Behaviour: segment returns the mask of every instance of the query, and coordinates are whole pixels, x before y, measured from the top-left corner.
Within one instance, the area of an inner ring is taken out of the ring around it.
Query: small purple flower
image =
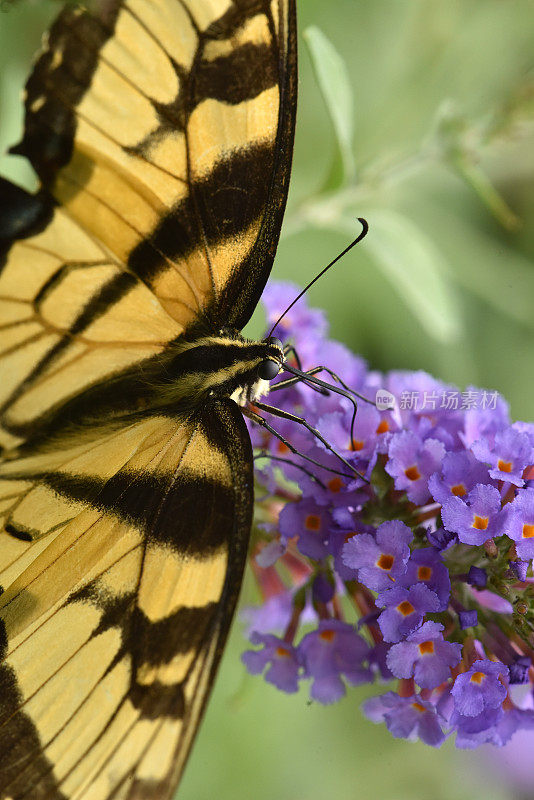
[[[331,601],[335,593],[335,588],[332,581],[329,580],[325,574],[321,572],[314,579],[312,587],[312,592],[313,600],[322,603],[327,603]]]
[[[489,446],[488,440],[482,439],[473,443],[471,449],[478,460],[491,466],[489,473],[492,478],[508,482],[520,487],[524,486],[523,473],[525,468],[533,463],[534,457],[534,450],[529,435],[510,427],[503,431],[496,433],[493,447]]]
[[[254,631],[249,638],[253,645],[263,645],[263,650],[257,651],[250,650],[243,653],[241,657],[248,671],[254,675],[262,673],[268,664],[268,668],[264,676],[265,680],[286,693],[294,693],[298,691],[298,685],[300,666],[297,650],[293,647],[272,634],[263,635]]]
[[[413,676],[417,684],[422,688],[434,688],[451,678],[450,668],[456,666],[461,659],[461,644],[444,641],[442,632],[445,627],[438,623],[428,621],[413,633],[409,634],[405,641],[394,644],[390,649],[387,656],[387,664],[392,673],[399,678],[409,678]]]
[[[509,410],[508,405],[504,399],[496,393],[484,393],[490,402],[482,407],[471,408],[463,412],[464,430],[460,437],[466,448],[470,448],[475,441],[483,438],[493,442],[496,433],[503,430],[509,426]],[[492,394],[496,403],[492,404]]]
[[[295,608],[295,595],[298,590],[296,586],[268,597],[261,606],[245,606],[241,611],[240,616],[245,624],[245,634],[249,639],[252,632],[264,634],[274,631],[283,632],[287,627]],[[309,600],[302,611],[300,619],[303,624],[315,622],[316,615]]]
[[[510,678],[510,684],[524,684],[529,682],[528,672],[532,664],[530,657],[526,656],[516,656],[513,662],[509,664]]]
[[[399,521],[383,522],[378,528],[375,536],[368,534],[358,534],[347,541],[343,548],[342,555],[343,562],[349,567],[358,569],[358,579],[368,587],[377,591],[390,587],[395,579],[406,571],[406,565],[410,556],[409,545],[412,541],[413,535],[409,528],[403,523]]]
[[[498,722],[496,728],[492,741],[492,743],[500,747],[508,743],[517,731],[524,730],[532,731],[534,728],[534,711],[531,709],[522,709],[515,707],[509,708],[503,708],[503,713]],[[532,751],[530,747],[528,753],[529,758]]]
[[[242,610],[240,615],[242,620],[246,623],[246,635],[249,636],[253,631],[264,634],[274,630],[283,631],[287,626],[293,612],[293,591],[287,590],[274,595],[270,597],[260,606],[246,606]]]
[[[450,724],[456,732],[456,747],[463,749],[473,749],[487,742],[495,743],[495,738],[497,726],[503,716],[503,710],[501,706],[496,708],[486,708],[478,714],[473,716],[463,715],[456,711],[453,712],[450,719]]]
[[[467,577],[467,582],[472,586],[479,588],[486,588],[488,578],[486,570],[476,566],[472,565],[469,569]]]
[[[418,583],[424,583],[437,595],[440,601],[439,611],[444,611],[447,607],[450,599],[451,585],[448,569],[443,563],[440,553],[434,548],[421,548],[413,552],[407,565],[405,573],[397,578],[397,585],[406,588]]]
[[[462,716],[473,717],[477,716],[487,709],[500,708],[508,690],[500,678],[508,679],[509,670],[503,663],[486,660],[476,660],[470,670],[457,676],[451,691],[456,711]]]
[[[468,451],[446,452],[440,472],[434,473],[429,480],[429,490],[435,500],[442,505],[452,496],[465,497],[477,483],[489,483],[489,476],[487,467],[482,464]]]
[[[502,516],[501,512],[501,500],[499,492],[494,486],[477,484],[465,499],[455,496],[448,499],[443,505],[441,515],[445,528],[457,534],[460,541],[466,544],[481,545],[487,540],[501,533]]]
[[[385,642],[397,642],[416,630],[422,623],[425,613],[438,611],[441,605],[438,596],[423,583],[418,583],[408,589],[400,588],[394,588],[380,593],[377,598],[377,604],[387,607],[380,615],[378,621]]]
[[[435,439],[427,439],[423,441],[414,433],[410,431],[402,431],[391,436],[388,449],[389,459],[385,468],[389,475],[394,478],[396,489],[406,491],[408,499],[417,504],[423,504],[429,500],[428,481],[429,477],[439,469],[445,454],[445,447],[442,442]]]
[[[382,680],[387,681],[392,680],[394,676],[393,675],[387,664],[387,655],[391,646],[383,641],[378,641],[371,650],[368,659],[370,667]]]
[[[319,419],[317,423],[317,427],[327,441],[345,456],[349,455],[354,458],[370,460],[376,447],[380,422],[380,414],[373,405],[361,402],[359,405],[354,427],[352,443],[350,438],[352,413],[350,412],[344,414],[340,412],[331,413]]]
[[[427,533],[427,538],[430,544],[441,552],[446,550],[458,541],[458,538],[456,534],[441,527],[435,530],[429,530]]]
[[[302,640],[298,648],[305,670],[305,677],[313,677],[310,693],[312,698],[324,704],[330,704],[340,699],[345,693],[345,687],[342,676],[353,686],[372,680],[372,674],[369,668],[363,666],[363,661],[368,659],[370,648],[364,640],[355,630],[353,626],[335,619],[320,620],[317,630],[307,634]]]
[[[442,728],[442,722],[434,705],[417,695],[409,697],[401,697],[393,692],[388,692],[383,695],[371,698],[363,704],[363,712],[374,723],[385,722],[388,729],[395,738],[403,738],[413,740],[418,738],[426,744],[437,748],[446,740]]]
[[[299,502],[287,503],[279,514],[279,529],[283,543],[294,537],[298,537],[298,549],[304,555],[316,560],[320,560],[328,555],[326,544],[331,523],[329,511],[325,506],[319,506],[312,499],[302,498]]]
[[[475,627],[478,623],[478,614],[476,610],[472,609],[473,610],[467,610],[459,611],[458,614],[460,626],[461,630],[465,630],[471,627]]]
[[[294,467],[291,476],[287,470],[283,470],[291,479],[297,482],[302,492],[303,499],[311,499],[318,505],[332,509],[338,507],[357,506],[368,499],[368,494],[358,491],[365,483],[357,476],[349,475],[348,471],[335,455],[329,453],[322,447],[317,446],[313,443],[308,442],[308,446],[302,450],[309,457],[314,459],[325,466],[326,470],[317,470],[321,483],[314,481],[303,473],[297,475]],[[347,475],[337,473],[345,471]],[[330,474],[327,469],[333,470]]]
[[[502,532],[504,533],[516,542],[516,550],[520,559],[529,560],[534,557],[534,488],[527,488],[519,491],[515,499],[510,503],[505,506],[505,520]]]
[[[527,578],[528,569],[530,565],[530,561],[510,561],[510,567],[516,575],[519,581],[524,582]]]

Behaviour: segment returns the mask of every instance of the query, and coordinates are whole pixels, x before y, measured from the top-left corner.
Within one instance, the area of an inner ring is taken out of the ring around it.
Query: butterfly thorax
[[[126,369],[90,386],[75,396],[67,399],[27,427],[21,426],[14,432],[26,440],[25,444],[4,456],[11,459],[25,452],[69,446],[70,440],[81,436],[98,439],[102,432],[153,415],[170,414],[178,420],[189,418],[210,403],[228,396],[241,406],[267,393],[270,379],[278,373],[284,361],[283,349],[279,340],[254,341],[244,338],[237,331],[223,334],[207,335],[192,339],[180,337],[166,347],[162,354],[145,360],[132,369]]]
[[[177,343],[177,349],[168,365],[165,380],[159,387],[159,392],[153,398],[155,405],[173,403],[185,410],[217,398],[230,397],[240,405],[245,405],[247,401],[252,401],[267,393],[269,388],[269,380],[277,374],[284,362],[283,348],[279,340],[253,341],[245,338],[235,331],[227,335],[205,336],[188,343]]]

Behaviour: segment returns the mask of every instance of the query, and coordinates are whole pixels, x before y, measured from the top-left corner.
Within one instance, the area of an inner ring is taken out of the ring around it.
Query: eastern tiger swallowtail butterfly
[[[257,304],[273,262],[287,194],[295,120],[297,68],[294,0],[99,0],[87,10],[67,6],[51,28],[25,90],[25,135],[13,151],[30,159],[42,185],[35,196],[4,180],[0,183],[0,442],[3,458],[0,467],[0,585],[0,799],[7,800],[105,800],[170,798],[176,787],[212,685],[240,586],[251,522],[253,491],[251,443],[237,402],[278,372],[284,358],[279,341],[249,342],[239,334]]]

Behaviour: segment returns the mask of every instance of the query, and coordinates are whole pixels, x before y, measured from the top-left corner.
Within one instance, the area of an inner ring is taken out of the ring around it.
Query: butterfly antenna
[[[358,220],[362,226],[362,230],[358,237],[334,259],[316,276],[313,278],[284,311],[272,327],[267,338],[271,336],[276,328],[283,318],[300,299],[313,285],[317,281],[333,266],[367,235],[369,227],[367,221],[363,218],[358,218]]]

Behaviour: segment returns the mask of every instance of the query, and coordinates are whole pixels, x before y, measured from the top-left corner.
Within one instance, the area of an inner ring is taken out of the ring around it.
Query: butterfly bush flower
[[[251,644],[262,645],[263,650],[257,651],[248,651],[243,654],[243,661],[249,671],[253,674],[261,674],[267,668],[264,674],[265,680],[284,692],[291,693],[298,691],[298,675],[300,668],[297,651],[293,647],[277,637],[269,634],[263,635],[253,631],[250,637]]]
[[[346,566],[357,569],[358,579],[368,587],[374,590],[391,589],[396,579],[405,574],[410,555],[409,545],[414,537],[411,531],[404,523],[398,521],[384,522],[378,527],[374,535],[362,533],[350,537],[343,547],[342,558]]]
[[[534,424],[510,421],[507,403],[496,392],[470,387],[463,391],[421,372],[377,373],[342,345],[329,339],[325,316],[300,302],[275,331],[289,346],[286,360],[305,369],[328,367],[317,375],[333,387],[325,394],[301,381],[277,390],[276,383],[291,376],[283,374],[271,384],[271,404],[306,421],[325,441],[294,421],[273,416],[268,420],[291,446],[251,424],[250,431],[257,458],[257,527],[250,561],[263,603],[245,612],[252,647],[242,656],[247,669],[287,693],[306,685],[313,701],[329,704],[350,693],[351,685],[388,682],[387,691],[365,702],[363,712],[372,721],[385,724],[392,735],[438,747],[451,735],[459,748],[507,744],[517,730],[534,728],[534,711],[522,704],[518,691],[534,690],[534,572]],[[264,297],[268,321],[272,325],[297,287],[273,284]],[[348,392],[359,407],[354,422],[352,401],[334,391],[337,386]]]

